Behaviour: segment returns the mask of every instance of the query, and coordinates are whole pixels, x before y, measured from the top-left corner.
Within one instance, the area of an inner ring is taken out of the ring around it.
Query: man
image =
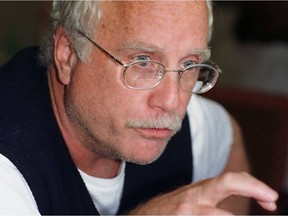
[[[236,124],[219,105],[192,94],[207,91],[213,86],[220,71],[213,63],[208,64],[209,55],[208,44],[212,25],[211,2],[198,1],[182,2],[154,2],[150,1],[130,2],[75,2],[55,2],[52,14],[54,27],[52,45],[47,41],[45,59],[47,67],[39,65],[36,57],[38,50],[34,48],[23,51],[1,69],[1,140],[0,144],[1,156],[0,162],[1,176],[1,212],[12,214],[195,214],[228,214],[240,206],[241,214],[245,209],[245,201],[231,196],[253,197],[267,210],[275,210],[276,206],[277,193],[264,184],[244,172],[236,173],[231,172],[248,170],[239,130]]]

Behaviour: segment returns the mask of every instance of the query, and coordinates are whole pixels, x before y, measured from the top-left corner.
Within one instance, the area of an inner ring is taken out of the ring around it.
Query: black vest
[[[62,215],[73,214],[98,214],[85,185],[69,153],[56,122],[50,100],[45,67],[40,66],[37,60],[38,48],[29,48],[19,53],[9,62],[0,69],[0,152],[12,161],[22,174],[27,182],[35,198],[40,214]],[[160,193],[167,192],[192,181],[192,153],[190,132],[188,119],[186,115],[183,123],[182,130],[172,138],[162,156],[155,162],[149,165],[143,166],[127,163],[125,173],[124,190],[118,214],[124,214],[139,204]]]

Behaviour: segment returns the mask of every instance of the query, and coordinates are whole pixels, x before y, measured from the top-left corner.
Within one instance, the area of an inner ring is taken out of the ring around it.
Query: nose
[[[171,112],[179,108],[180,104],[180,91],[178,80],[178,73],[172,72],[167,72],[163,78],[163,79],[160,84],[153,89],[151,90],[151,94],[150,94],[148,103],[151,108],[157,108],[161,109],[166,112]]]

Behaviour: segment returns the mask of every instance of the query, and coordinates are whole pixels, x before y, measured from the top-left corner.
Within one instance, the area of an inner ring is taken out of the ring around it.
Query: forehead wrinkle
[[[134,42],[126,43],[120,47],[117,51],[118,52],[120,52],[126,50],[137,50],[151,52],[157,52],[166,50],[163,48],[161,48],[152,44],[142,42],[138,41],[139,42]],[[204,61],[209,59],[211,55],[211,51],[210,48],[194,48],[196,49],[192,49],[189,53],[193,55],[198,55],[202,57]]]
[[[149,52],[158,52],[163,50],[165,49],[156,46],[152,44],[142,42],[138,41],[136,42],[129,42],[122,45],[117,51],[118,52],[124,51],[127,50],[137,50]]]

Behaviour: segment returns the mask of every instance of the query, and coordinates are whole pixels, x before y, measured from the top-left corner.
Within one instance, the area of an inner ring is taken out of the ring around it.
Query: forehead
[[[144,16],[153,16],[153,18],[157,17],[161,17],[165,16],[169,14],[169,17],[173,17],[177,16],[177,19],[184,19],[188,14],[193,16],[193,12],[205,9],[206,5],[206,1],[200,0],[202,1],[113,1],[107,2],[103,4],[103,8],[108,14],[110,18],[114,15],[118,18],[127,19],[134,18],[138,18]]]
[[[192,35],[194,40],[202,40],[203,43],[208,41],[208,12],[206,2],[202,0],[200,1],[113,1],[105,2],[103,5],[103,14],[97,29],[100,36],[107,39],[110,38],[114,40],[128,39],[129,38],[137,37],[144,40],[157,40],[161,35],[161,41],[165,41],[165,39],[178,40],[184,39],[188,35],[192,39]]]

